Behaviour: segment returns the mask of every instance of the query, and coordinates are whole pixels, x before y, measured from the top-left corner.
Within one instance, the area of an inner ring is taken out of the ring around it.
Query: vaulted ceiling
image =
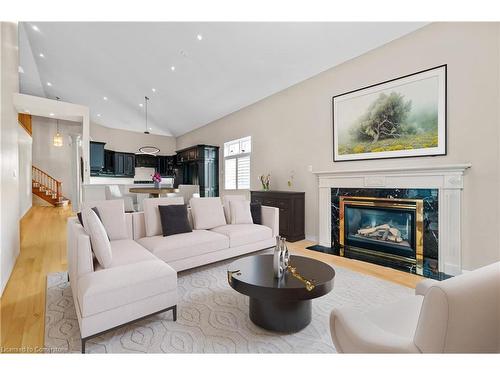
[[[193,130],[388,42],[422,27],[424,23],[166,23],[106,22],[96,23],[24,22],[20,28],[20,84],[22,93],[53,98],[88,106],[91,113],[91,121],[108,127],[137,131],[145,131],[144,97],[149,96],[148,123],[152,133],[177,136]]]

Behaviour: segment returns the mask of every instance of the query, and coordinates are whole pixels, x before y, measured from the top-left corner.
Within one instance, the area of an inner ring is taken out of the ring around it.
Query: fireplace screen
[[[340,239],[343,250],[362,252],[375,256],[403,261],[417,266],[417,270],[422,265],[423,255],[422,231],[423,205],[422,200],[398,199],[389,199],[362,197],[340,197]]]

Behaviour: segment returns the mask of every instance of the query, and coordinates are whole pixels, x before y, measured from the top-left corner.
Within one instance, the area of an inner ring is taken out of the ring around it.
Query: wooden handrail
[[[32,165],[32,180],[38,183],[47,189],[55,193],[58,199],[62,197],[62,182],[54,178],[45,172],[38,168]]]

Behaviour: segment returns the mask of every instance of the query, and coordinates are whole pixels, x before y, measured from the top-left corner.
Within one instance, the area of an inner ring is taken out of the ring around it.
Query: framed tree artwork
[[[446,85],[447,65],[436,67],[338,95],[333,97],[333,122],[334,162],[345,161],[390,158],[446,155],[446,116],[447,110]]]

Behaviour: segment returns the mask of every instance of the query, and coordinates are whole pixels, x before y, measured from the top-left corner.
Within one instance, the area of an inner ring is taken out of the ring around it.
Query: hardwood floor
[[[54,272],[67,270],[66,252],[66,219],[72,215],[71,207],[61,208],[34,206],[21,221],[21,251],[8,284],[0,301],[0,351],[9,352],[32,350],[36,351],[43,347],[44,341],[45,302],[46,274]],[[309,241],[301,241],[288,244],[291,253],[319,259],[333,265],[342,267],[414,288],[421,277],[384,267],[345,258],[329,255],[306,249],[306,247],[315,244]]]
[[[72,215],[71,207],[58,208],[45,206],[34,206],[22,219],[20,225],[20,253],[11,276],[0,301],[0,350],[5,352],[12,351],[24,351],[28,349],[38,350],[44,345],[45,302],[46,274],[67,269],[66,252],[66,219]]]
[[[415,288],[416,284],[423,279],[423,277],[390,268],[377,265],[365,262],[332,255],[306,249],[308,247],[315,244],[314,242],[306,241],[305,240],[292,243],[288,243],[288,247],[292,254],[302,255],[320,260],[333,266],[337,266],[347,268],[354,271],[369,275],[406,286],[410,288]]]

